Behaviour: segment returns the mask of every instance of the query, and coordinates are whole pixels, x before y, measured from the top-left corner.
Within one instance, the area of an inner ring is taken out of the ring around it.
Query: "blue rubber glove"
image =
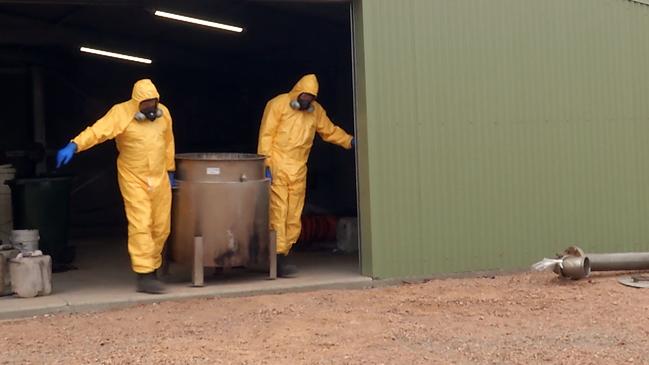
[[[270,179],[270,180],[272,184],[272,175],[270,169],[271,168],[266,167],[265,172],[265,177],[269,179]]]
[[[169,181],[172,188],[177,187],[177,183],[175,179],[175,173],[173,172],[168,172]]]
[[[72,159],[74,155],[77,150],[77,145],[73,142],[69,142],[64,148],[60,149],[57,153],[57,166],[55,167],[59,168],[64,165],[67,165]]]

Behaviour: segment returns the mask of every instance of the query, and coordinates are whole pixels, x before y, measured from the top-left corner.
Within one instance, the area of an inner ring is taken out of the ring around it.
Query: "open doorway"
[[[230,152],[255,153],[261,117],[266,102],[276,95],[289,91],[302,75],[313,73],[319,77],[320,89],[319,100],[332,120],[350,134],[354,133],[352,46],[350,4],[346,2],[252,1],[56,1],[46,1],[0,1],[1,32],[0,47],[0,76],[3,80],[2,99],[13,101],[4,116],[0,150],[28,153],[4,153],[3,160],[17,166],[19,175],[30,176],[37,172],[39,163],[31,157],[36,142],[41,142],[47,155],[47,167],[52,170],[54,151],[106,112],[111,105],[129,99],[133,82],[141,78],[152,78],[173,116],[176,152]],[[75,176],[71,205],[71,237],[76,246],[76,277],[84,276],[81,272],[101,267],[102,275],[130,275],[126,245],[126,223],[116,177],[115,159],[117,153],[113,142],[107,142],[77,156],[66,172]],[[338,220],[354,221],[357,214],[355,153],[324,143],[317,135],[309,162],[304,234],[294,250],[301,270],[309,273],[310,268],[318,268],[315,272],[338,271],[360,276],[358,251],[347,242],[343,248],[337,244],[336,233]],[[244,29],[240,34],[156,17],[152,12],[157,9],[238,26]],[[130,54],[152,60],[152,64],[142,64],[79,52],[81,46]],[[45,129],[43,141],[35,141],[34,89],[42,86],[42,117]],[[35,75],[42,81],[35,86],[33,82]]]

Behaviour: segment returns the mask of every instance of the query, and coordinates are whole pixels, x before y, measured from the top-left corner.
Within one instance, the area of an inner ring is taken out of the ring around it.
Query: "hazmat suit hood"
[[[150,79],[144,79],[137,81],[134,85],[132,93],[132,100],[136,101],[138,104],[144,100],[155,99],[160,99],[160,96],[155,86]]]
[[[317,97],[319,89],[319,86],[317,78],[314,74],[309,74],[302,77],[295,85],[289,94],[292,101],[293,100],[297,100],[298,96],[303,93],[311,94]]]

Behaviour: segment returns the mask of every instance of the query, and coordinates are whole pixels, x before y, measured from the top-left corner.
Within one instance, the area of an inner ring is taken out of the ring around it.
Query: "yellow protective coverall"
[[[277,96],[267,103],[262,119],[259,138],[258,153],[267,157],[266,162],[271,171],[272,179],[270,205],[270,225],[277,235],[277,252],[284,255],[288,254],[293,244],[297,243],[301,230],[301,217],[306,191],[307,162],[316,132],[326,141],[348,149],[352,148],[352,136],[333,124],[328,117],[324,108],[317,101],[312,101],[313,111],[294,109],[290,103],[297,100],[299,94],[306,93],[318,96],[318,82],[315,75],[311,74],[303,77],[289,93]]]
[[[136,81],[133,90],[131,100],[113,106],[107,114],[72,140],[78,147],[76,152],[81,152],[107,140],[115,138],[119,154],[117,161],[119,187],[123,198],[128,222],[128,247],[133,269],[136,273],[149,273],[161,267],[161,254],[170,230],[171,188],[167,172],[175,170],[174,155],[175,151],[171,117],[167,108],[159,102],[158,107],[163,111],[163,115],[152,122],[148,120],[138,121],[134,119],[141,101],[154,98],[159,99],[158,91],[149,79]]]

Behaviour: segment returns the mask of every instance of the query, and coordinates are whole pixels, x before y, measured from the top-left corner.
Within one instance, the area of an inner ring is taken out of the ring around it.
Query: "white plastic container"
[[[3,296],[12,294],[11,287],[11,283],[9,271],[9,260],[16,257],[20,252],[19,250],[15,249],[8,245],[4,247],[0,247],[0,296]]]
[[[14,179],[15,175],[15,170],[9,165],[1,165],[0,168],[0,241],[7,243],[9,242],[10,235],[13,228],[12,215],[11,191],[9,186],[5,185],[5,181]]]
[[[358,222],[357,218],[350,217],[348,218],[342,218],[338,221],[337,228],[337,248],[342,251],[346,253],[352,253],[357,252],[359,248],[358,235]]]
[[[39,249],[39,242],[40,238],[38,230],[12,230],[11,241],[14,247],[17,248],[23,252],[31,252],[35,251]]]
[[[12,291],[17,297],[24,298],[30,298],[38,296],[43,296],[50,295],[52,291],[52,264],[51,257],[47,255],[43,255],[24,257],[20,253],[19,257],[9,260],[9,270],[11,278],[11,287]],[[35,253],[40,253],[40,250]]]

